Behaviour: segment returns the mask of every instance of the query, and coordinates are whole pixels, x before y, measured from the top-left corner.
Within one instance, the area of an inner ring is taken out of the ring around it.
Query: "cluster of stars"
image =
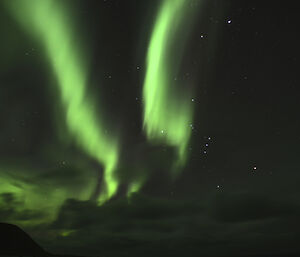
[[[205,154],[207,154],[207,148],[209,147],[209,143],[207,143],[209,142],[205,143],[205,150],[202,152]],[[211,137],[209,136],[205,138],[209,141],[211,141]]]

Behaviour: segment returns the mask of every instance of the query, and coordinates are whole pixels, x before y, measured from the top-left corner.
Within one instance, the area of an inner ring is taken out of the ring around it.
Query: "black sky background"
[[[97,206],[92,201],[66,200],[62,206],[55,221],[49,224],[24,227],[41,245],[52,252],[87,255],[114,256],[237,256],[299,253],[300,206],[299,201],[299,133],[300,126],[298,111],[299,84],[298,73],[298,10],[294,1],[206,1],[191,33],[185,52],[179,78],[186,82],[196,81],[194,98],[195,112],[188,164],[175,182],[171,180],[167,169],[172,155],[172,149],[148,144],[142,131],[142,110],[141,91],[146,68],[145,58],[151,30],[160,1],[109,0],[103,1],[67,1],[73,8],[78,28],[91,53],[91,63],[89,72],[90,86],[99,98],[110,123],[122,127],[125,170],[134,168],[140,162],[150,170],[149,179],[144,188],[129,201],[120,194],[103,206]],[[0,163],[13,163],[17,165],[28,165],[42,170],[55,168],[64,172],[61,162],[66,159],[72,171],[72,162],[79,158],[88,164],[93,162],[74,144],[66,146],[63,136],[58,132],[54,113],[58,107],[53,105],[55,96],[47,87],[49,83],[49,70],[47,58],[41,47],[24,33],[1,5],[0,10],[0,131]],[[10,215],[18,218],[16,202],[9,207],[0,209],[0,222],[10,221]],[[77,230],[68,237],[59,236],[56,232],[64,229]],[[8,193],[0,196],[8,204]]]

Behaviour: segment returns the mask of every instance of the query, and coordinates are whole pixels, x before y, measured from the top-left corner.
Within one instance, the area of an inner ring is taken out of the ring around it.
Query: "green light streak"
[[[117,166],[118,160],[118,152],[119,146],[117,137],[108,136],[104,124],[103,115],[98,115],[95,110],[95,105],[91,98],[87,95],[86,84],[87,70],[84,64],[86,60],[78,46],[78,38],[76,38],[72,32],[73,27],[68,18],[69,13],[64,8],[61,1],[41,0],[28,0],[26,1],[7,1],[5,2],[15,17],[28,33],[32,34],[44,47],[57,80],[66,119],[67,127],[71,134],[84,151],[104,165],[104,189],[100,196],[99,202],[101,203],[109,199],[116,193],[119,183],[114,176],[114,172]]]
[[[144,127],[147,136],[150,141],[156,143],[165,143],[176,148],[178,155],[175,165],[175,170],[184,165],[187,159],[187,148],[191,133],[191,129],[190,125],[193,117],[193,111],[190,92],[186,92],[179,89],[174,78],[177,74],[180,61],[182,54],[182,44],[186,36],[187,22],[193,15],[189,13],[186,5],[187,1],[183,0],[164,0],[160,9],[153,29],[147,54],[147,69],[143,88],[144,120]]]
[[[128,185],[127,193],[127,197],[129,197],[133,194],[139,192],[143,185],[144,185],[146,179],[146,175],[145,177],[140,176],[139,178],[135,178],[135,180]]]
[[[61,236],[63,237],[67,237],[74,233],[75,232],[77,231],[75,230],[64,230],[61,232]]]

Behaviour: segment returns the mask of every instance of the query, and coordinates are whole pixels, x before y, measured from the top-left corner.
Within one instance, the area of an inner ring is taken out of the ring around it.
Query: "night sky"
[[[53,253],[104,256],[252,256],[300,253],[299,159],[300,127],[298,116],[298,35],[296,2],[220,0],[111,0],[86,1],[82,0],[22,0],[8,1],[2,0],[0,7],[0,221],[18,225],[33,237],[43,248]]]

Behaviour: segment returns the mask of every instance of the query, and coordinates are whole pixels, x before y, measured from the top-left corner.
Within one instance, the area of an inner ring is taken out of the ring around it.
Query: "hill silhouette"
[[[17,226],[10,224],[4,223],[0,223],[0,256],[30,256],[34,257],[43,256],[49,256],[52,254],[49,254],[38,245],[30,236]]]

